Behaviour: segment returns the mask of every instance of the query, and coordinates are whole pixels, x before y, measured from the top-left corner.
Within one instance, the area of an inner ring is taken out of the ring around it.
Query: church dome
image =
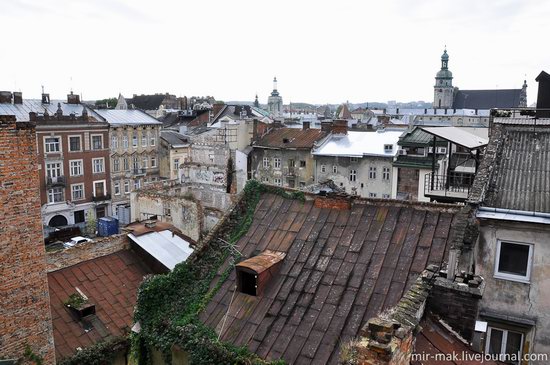
[[[441,56],[441,60],[444,61],[448,61],[449,59],[449,57],[445,48],[443,55]]]
[[[452,73],[450,70],[446,69],[442,69],[438,71],[436,75],[436,79],[452,79]]]

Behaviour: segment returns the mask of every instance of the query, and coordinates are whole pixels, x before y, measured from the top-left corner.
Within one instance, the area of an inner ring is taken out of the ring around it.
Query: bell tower
[[[441,57],[441,69],[437,73],[435,79],[433,108],[452,108],[453,104],[454,96],[454,89],[452,83],[453,78],[452,73],[448,68],[449,55],[447,53],[446,47],[442,56]]]

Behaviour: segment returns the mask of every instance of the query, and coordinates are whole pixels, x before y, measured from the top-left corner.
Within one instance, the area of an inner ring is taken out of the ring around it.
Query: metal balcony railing
[[[146,173],[146,169],[144,168],[136,168],[132,170],[133,174],[136,175],[145,175]]]
[[[56,177],[47,177],[46,182],[47,186],[51,187],[58,186],[63,186],[63,188],[66,184],[66,181],[65,176],[58,176]]]
[[[424,189],[424,196],[443,197],[453,199],[453,198],[461,200],[467,198],[473,183],[475,175],[467,174],[454,173],[449,175],[439,175],[429,174],[425,176]]]
[[[92,201],[96,202],[103,201],[111,200],[111,195],[109,194],[103,194],[101,195],[93,196],[92,199]]]

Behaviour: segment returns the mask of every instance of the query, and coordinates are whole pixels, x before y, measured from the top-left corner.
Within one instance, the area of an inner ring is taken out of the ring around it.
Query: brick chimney
[[[12,101],[12,93],[8,91],[0,91],[0,103],[11,103]]]
[[[321,131],[326,132],[330,132],[332,129],[332,121],[328,120],[329,121],[321,121]]]
[[[67,103],[70,104],[80,104],[80,97],[79,95],[75,95],[71,90],[71,93],[67,95]]]
[[[217,103],[214,104],[212,108],[212,114],[214,117],[222,110],[225,105],[225,104],[217,102]]]
[[[331,129],[333,134],[347,134],[348,130],[348,124],[346,120],[334,120],[332,124],[332,129]]]
[[[317,208],[326,208],[338,210],[351,210],[351,197],[346,194],[328,194],[324,196],[320,195],[316,196],[314,200],[314,206]]]
[[[16,104],[23,104],[23,101],[22,92],[14,92],[13,95],[13,103]]]
[[[303,130],[307,130],[310,129],[310,123],[309,121],[305,121],[301,124],[303,125]]]

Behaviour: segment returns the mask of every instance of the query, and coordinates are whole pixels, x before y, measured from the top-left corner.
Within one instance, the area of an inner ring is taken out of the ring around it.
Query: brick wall
[[[315,208],[325,208],[341,210],[347,210],[351,209],[351,198],[346,195],[341,196],[319,196],[315,197],[314,204]]]
[[[397,193],[409,193],[409,199],[414,201],[418,200],[418,184],[419,182],[418,170],[413,168],[398,168],[398,172]]]
[[[32,123],[16,123],[14,117],[0,116],[0,218],[0,292],[0,358],[22,359],[26,346],[44,359],[44,364],[54,364],[55,360],[52,325],[45,258],[45,247],[43,243],[40,209],[40,199],[36,152],[35,129]]]
[[[46,256],[47,265],[46,270],[50,272],[62,269],[79,263],[85,261],[104,256],[123,250],[130,248],[130,241],[126,234],[126,233],[97,239],[96,240],[73,247],[47,253]]]

